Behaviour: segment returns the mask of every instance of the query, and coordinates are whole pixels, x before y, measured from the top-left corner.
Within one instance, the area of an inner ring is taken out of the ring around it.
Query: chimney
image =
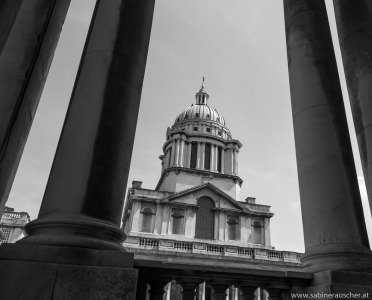
[[[256,202],[256,198],[252,197],[248,197],[244,200],[248,203],[253,204],[257,203]]]
[[[141,188],[142,184],[142,181],[132,181],[132,188]]]

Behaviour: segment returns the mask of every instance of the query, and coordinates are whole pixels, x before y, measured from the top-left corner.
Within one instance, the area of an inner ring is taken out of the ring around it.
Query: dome
[[[222,115],[215,109],[209,106],[208,105],[209,96],[205,89],[204,84],[204,76],[203,78],[203,82],[201,87],[199,91],[195,96],[196,100],[196,104],[189,107],[185,109],[182,113],[178,115],[175,121],[175,125],[178,123],[189,120],[202,120],[213,121],[222,125],[225,126],[225,121]]]
[[[221,114],[215,109],[206,105],[197,104],[191,106],[187,108],[181,113],[176,117],[175,124],[176,124],[180,122],[193,119],[194,120],[208,120],[216,122],[224,126],[225,126],[225,120]]]

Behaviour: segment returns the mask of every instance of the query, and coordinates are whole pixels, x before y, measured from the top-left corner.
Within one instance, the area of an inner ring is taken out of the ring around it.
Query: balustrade
[[[231,256],[255,259],[286,262],[295,263],[299,264],[302,254],[298,253],[272,250],[261,248],[250,248],[225,245],[218,245],[210,243],[190,242],[170,240],[166,240],[151,238],[145,238],[129,237],[123,245],[128,249],[141,247],[148,248],[155,248],[161,250],[178,250],[176,251],[201,254],[217,254],[225,256]]]

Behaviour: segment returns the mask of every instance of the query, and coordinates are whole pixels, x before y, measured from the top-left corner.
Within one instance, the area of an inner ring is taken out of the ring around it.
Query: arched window
[[[199,113],[196,113],[195,116],[197,118],[199,118]]]
[[[215,206],[213,201],[207,197],[202,197],[197,200],[197,204],[199,207],[197,211],[196,216],[195,238],[206,239],[214,239],[214,214],[212,210]]]
[[[256,244],[264,244],[263,241],[263,226],[261,221],[257,220],[256,220],[252,223],[253,229],[253,243]]]
[[[176,234],[180,235],[184,234],[184,210],[182,209],[172,209],[172,234]]]
[[[238,218],[234,216],[228,216],[227,220],[228,228],[228,240],[237,240],[238,236]]]
[[[142,216],[142,220],[140,232],[145,232],[152,233],[152,231],[153,215],[155,214],[152,208],[150,207],[144,207],[141,212]]]

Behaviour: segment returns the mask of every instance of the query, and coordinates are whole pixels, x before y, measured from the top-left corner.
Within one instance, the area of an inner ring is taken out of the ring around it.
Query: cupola
[[[195,96],[196,98],[196,105],[207,105],[208,103],[209,96],[205,89],[204,84],[205,79],[203,76],[203,80],[202,85],[198,93],[197,92]]]

